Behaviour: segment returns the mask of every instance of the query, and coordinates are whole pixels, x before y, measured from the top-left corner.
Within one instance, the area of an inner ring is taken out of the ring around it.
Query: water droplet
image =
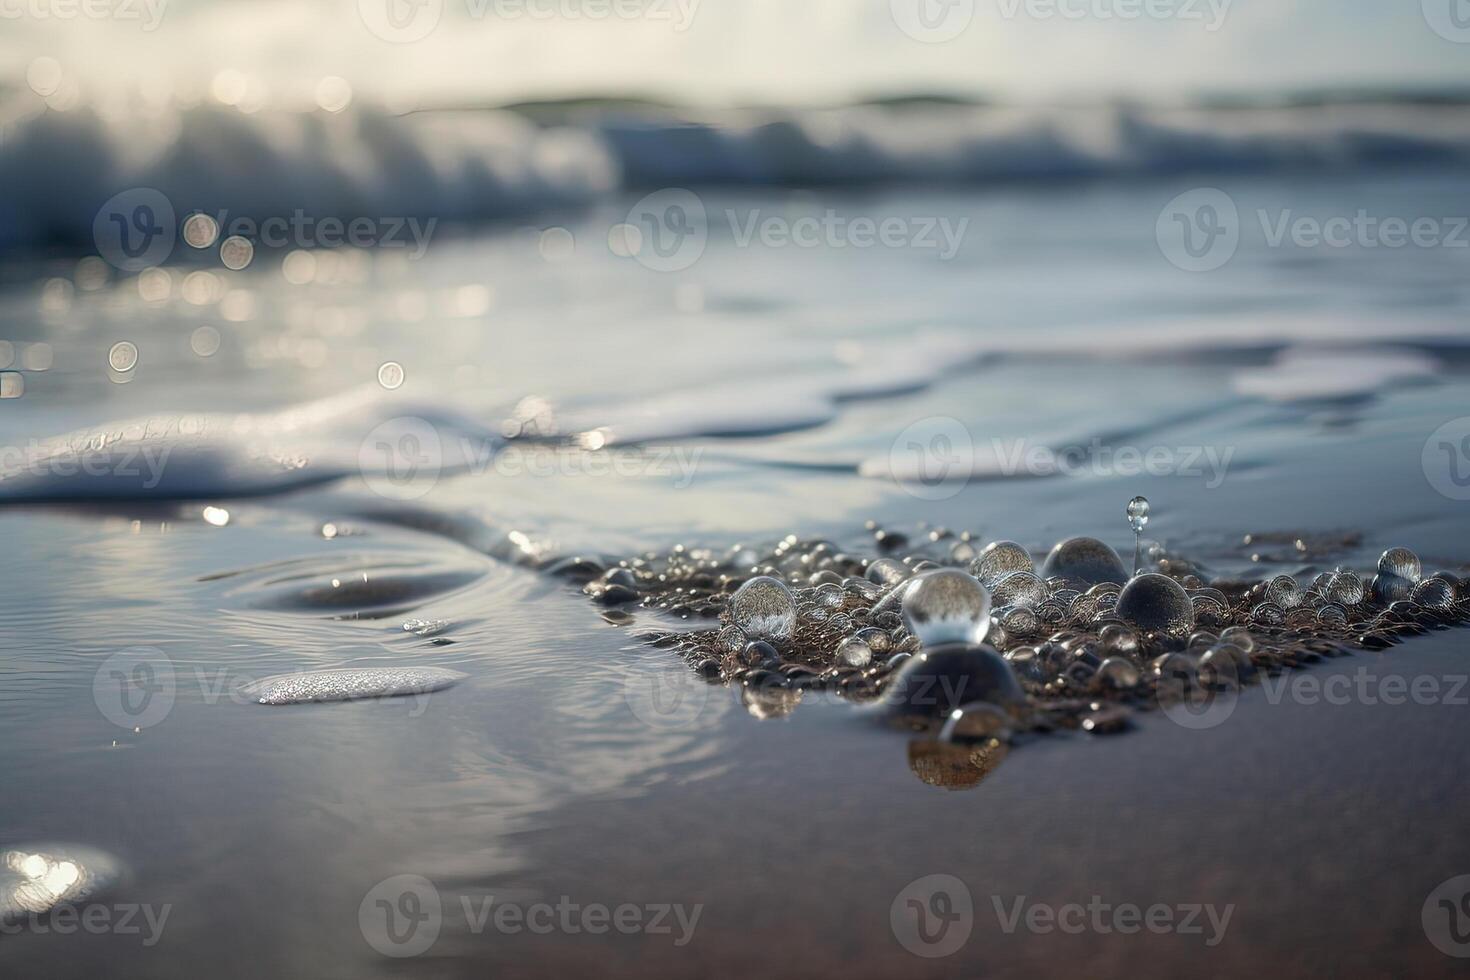
[[[380,365],[377,374],[378,383],[386,390],[395,390],[403,385],[406,375],[405,370],[399,362],[389,361]]]
[[[1134,664],[1122,657],[1109,657],[1102,662],[1096,672],[1095,679],[1102,686],[1120,690],[1126,690],[1137,686],[1141,680],[1140,672]]]
[[[866,667],[871,663],[873,656],[873,651],[865,641],[858,636],[852,636],[843,641],[837,649],[837,658],[840,664],[853,667]]]
[[[918,576],[903,588],[901,608],[905,625],[925,648],[956,642],[977,644],[985,639],[991,623],[991,595],[973,576],[955,569],[940,569]]]
[[[883,587],[890,587],[906,580],[910,574],[910,570],[901,563],[893,559],[883,558],[873,561],[868,567],[865,574],[868,581]]]
[[[1149,521],[1150,505],[1148,500],[1142,496],[1137,496],[1130,501],[1127,507],[1127,516],[1130,524],[1136,534],[1141,534]]]
[[[761,576],[747,581],[732,597],[729,604],[730,615],[735,625],[751,638],[784,641],[793,635],[796,623],[796,607],[791,592],[785,584],[771,577]]]
[[[1257,647],[1253,636],[1246,627],[1234,626],[1223,631],[1220,636],[1221,643],[1232,645],[1246,654],[1252,653]]]
[[[1139,648],[1139,642],[1136,633],[1128,627],[1115,623],[1104,627],[1099,636],[1104,649],[1110,652],[1126,655],[1133,655],[1137,653]]]
[[[1412,601],[1424,607],[1441,611],[1450,609],[1454,605],[1455,595],[1453,587],[1443,579],[1432,577],[1421,581],[1413,588],[1411,596]]]
[[[1124,587],[1117,604],[1116,611],[1119,616],[1143,630],[1182,639],[1189,635],[1194,625],[1193,607],[1189,596],[1178,582],[1162,574],[1148,573],[1134,578]]]
[[[996,541],[986,546],[975,560],[970,563],[970,572],[984,584],[989,585],[1008,574],[1019,571],[1034,572],[1035,568],[1034,562],[1027,549],[1012,541]]]
[[[1422,577],[1422,564],[1415,553],[1405,548],[1393,548],[1384,552],[1378,561],[1378,571],[1380,575],[1388,575],[1407,580],[1411,584],[1419,582]]]
[[[1048,556],[1042,571],[1043,578],[1062,577],[1073,587],[1083,589],[1105,582],[1112,582],[1121,585],[1127,582],[1128,576],[1121,559],[1113,549],[1101,541],[1086,537],[1075,537],[1059,543]]]
[[[947,742],[978,740],[993,738],[1008,739],[1013,722],[1007,713],[995,705],[983,701],[962,706],[951,712],[940,734],[940,740]]]
[[[1362,602],[1365,596],[1365,587],[1363,581],[1356,573],[1339,568],[1328,577],[1324,594],[1330,600],[1346,606],[1356,605]]]
[[[1273,578],[1269,583],[1266,590],[1266,601],[1273,603],[1285,610],[1293,609],[1302,603],[1303,597],[1299,586],[1295,579],[1287,575],[1280,575]]]
[[[1031,609],[1024,606],[1013,606],[1002,609],[996,618],[1000,626],[1005,630],[1008,635],[1020,637],[1027,636],[1032,636],[1040,632],[1040,620],[1036,613]]]
[[[1034,607],[1047,598],[1048,590],[1044,582],[1033,573],[1025,570],[1007,573],[991,586],[994,604],[1001,606],[1011,606]]]
[[[120,341],[112,346],[108,355],[108,364],[111,370],[120,373],[131,372],[138,364],[138,349],[131,341]]]
[[[976,644],[952,644],[923,652],[905,663],[900,669],[883,701],[890,715],[908,719],[924,718],[945,719],[957,708],[977,702],[985,702],[1016,710],[1026,703],[1025,696],[1008,663],[993,648]]]

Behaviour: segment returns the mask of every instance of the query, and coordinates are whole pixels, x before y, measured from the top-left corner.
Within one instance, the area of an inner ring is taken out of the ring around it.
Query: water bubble
[[[1001,606],[1013,606],[1034,607],[1047,598],[1048,591],[1044,582],[1030,571],[1015,571],[1004,575],[990,586],[994,602]]]
[[[1347,622],[1347,613],[1344,607],[1335,603],[1327,603],[1319,608],[1316,613],[1317,622],[1322,626],[1330,628],[1344,626]]]
[[[1253,608],[1250,613],[1252,623],[1265,627],[1279,627],[1285,623],[1285,611],[1274,603],[1262,602]]]
[[[868,567],[865,574],[868,581],[883,587],[890,587],[906,580],[910,574],[910,570],[901,563],[893,559],[883,558],[873,561]]]
[[[1256,646],[1254,638],[1248,629],[1238,626],[1234,626],[1223,631],[1220,636],[1221,643],[1232,645],[1244,653],[1249,654],[1255,650]]]
[[[991,595],[973,576],[955,569],[940,569],[920,575],[904,587],[901,600],[901,609],[905,625],[925,648],[953,642],[978,643],[985,639],[991,623]]]
[[[1228,620],[1229,612],[1228,605],[1214,595],[1202,592],[1191,596],[1191,600],[1194,610],[1196,624],[1202,627],[1211,628],[1218,628]]]
[[[138,364],[138,349],[131,341],[120,341],[112,346],[108,355],[108,364],[111,370],[120,373],[126,373],[132,371]]]
[[[1130,524],[1136,534],[1141,534],[1149,521],[1150,505],[1148,500],[1142,496],[1137,496],[1130,501],[1127,507],[1127,516]]]
[[[1148,573],[1136,577],[1125,586],[1117,604],[1117,614],[1140,629],[1181,639],[1188,636],[1194,625],[1193,607],[1189,596],[1178,582],[1162,574]]]
[[[1127,626],[1115,623],[1104,627],[1099,636],[1102,645],[1108,651],[1126,655],[1135,655],[1139,648],[1139,641],[1135,632]]]
[[[991,738],[1008,739],[1013,722],[1010,715],[995,705],[985,702],[977,702],[962,706],[951,712],[939,736],[941,740],[946,742],[979,740]]]
[[[1383,553],[1378,562],[1378,571],[1380,575],[1387,575],[1407,580],[1410,584],[1419,582],[1422,577],[1422,565],[1417,555],[1407,548],[1391,548]]]
[[[1099,665],[1095,677],[1097,683],[1105,687],[1120,690],[1126,690],[1137,686],[1141,680],[1140,672],[1134,664],[1124,657],[1109,657]]]
[[[1061,577],[1074,587],[1087,588],[1105,582],[1124,584],[1129,578],[1121,560],[1115,551],[1103,542],[1087,537],[1075,537],[1059,543],[1048,556],[1042,570],[1043,578]]]
[[[1411,596],[1412,601],[1427,608],[1443,611],[1451,608],[1455,600],[1455,592],[1453,587],[1443,579],[1432,577],[1421,581],[1413,588]]]
[[[1040,620],[1036,613],[1031,609],[1024,606],[1014,606],[1004,608],[997,614],[996,619],[999,624],[1010,636],[1031,636],[1037,634],[1040,630]]]
[[[227,268],[233,271],[240,271],[249,266],[254,256],[254,246],[249,240],[241,236],[230,236],[224,240],[220,247],[220,255],[221,263]]]
[[[795,602],[788,587],[778,579],[762,576],[746,581],[728,602],[732,622],[751,638],[784,641],[790,639],[795,630],[796,620]]]
[[[1266,601],[1276,604],[1285,610],[1293,609],[1302,603],[1303,597],[1299,586],[1295,579],[1287,575],[1279,575],[1270,580],[1266,589]]]
[[[901,667],[884,701],[890,715],[908,719],[924,718],[935,719],[947,718],[955,709],[978,702],[985,702],[1016,711],[1026,704],[1025,695],[1010,666],[993,648],[977,644],[952,644],[925,651],[912,658]]]
[[[843,641],[837,649],[837,659],[840,664],[853,667],[866,667],[872,662],[873,652],[866,641],[857,636],[852,636]]]
[[[969,565],[970,573],[988,586],[1008,574],[1021,571],[1034,572],[1035,567],[1033,559],[1025,548],[1012,541],[998,541],[987,545]]]
[[[1339,568],[1328,577],[1323,594],[1330,600],[1346,606],[1358,605],[1365,597],[1365,587],[1363,581],[1356,573]]]
[[[385,390],[395,390],[403,385],[406,377],[406,372],[400,363],[393,361],[388,361],[381,364],[376,375],[379,383]]]
[[[1380,573],[1374,577],[1371,583],[1371,590],[1374,597],[1378,602],[1387,605],[1408,598],[1412,590],[1414,583],[1408,579],[1390,574]]]

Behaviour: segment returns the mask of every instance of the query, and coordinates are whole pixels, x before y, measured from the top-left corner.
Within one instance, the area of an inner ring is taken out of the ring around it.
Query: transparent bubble
[[[1285,611],[1274,603],[1262,602],[1251,610],[1250,617],[1252,623],[1265,627],[1279,627],[1285,623]]]
[[[1196,624],[1203,627],[1218,628],[1228,620],[1229,612],[1228,606],[1214,595],[1199,593],[1190,597],[1194,609]]]
[[[186,243],[193,248],[202,249],[212,246],[217,239],[219,232],[218,222],[211,216],[203,213],[195,213],[188,216],[185,220],[182,227],[182,235]]]
[[[1104,686],[1120,690],[1126,690],[1137,686],[1141,680],[1141,673],[1135,665],[1124,657],[1108,657],[1099,666],[1096,673],[1097,682]]]
[[[1271,602],[1285,610],[1293,609],[1302,603],[1303,597],[1300,587],[1293,577],[1286,575],[1280,575],[1273,578],[1268,584],[1265,597],[1267,602]]]
[[[997,541],[986,546],[970,564],[970,572],[983,583],[988,585],[1011,573],[1021,571],[1034,573],[1035,567],[1034,562],[1028,551],[1020,545],[1011,541]]]
[[[1405,548],[1393,548],[1384,552],[1378,561],[1378,571],[1380,575],[1387,575],[1407,580],[1410,584],[1419,582],[1422,577],[1422,564],[1415,553]]]
[[[1182,639],[1188,636],[1194,627],[1194,612],[1190,598],[1181,585],[1171,578],[1157,573],[1146,573],[1133,578],[1123,589],[1116,607],[1117,614],[1142,630]]]
[[[1411,593],[1414,583],[1409,579],[1390,574],[1380,573],[1373,578],[1371,585],[1371,590],[1374,597],[1377,601],[1386,605],[1408,598]]]
[[[733,623],[751,638],[784,641],[790,639],[796,627],[796,606],[789,588],[779,580],[764,575],[747,581],[732,597],[728,605]]]
[[[1315,614],[1318,622],[1321,626],[1332,628],[1343,626],[1347,624],[1347,613],[1344,607],[1335,603],[1329,603],[1320,607]]]
[[[1105,650],[1126,655],[1133,655],[1137,653],[1139,648],[1139,641],[1136,633],[1128,627],[1120,624],[1110,624],[1101,631],[1099,638]]]
[[[964,705],[951,712],[940,733],[940,739],[947,742],[977,740],[991,738],[1005,739],[1009,736],[1013,722],[1009,714],[995,705],[984,701]]]
[[[200,357],[211,357],[219,350],[221,343],[221,336],[218,330],[210,326],[201,326],[192,332],[190,339],[191,350]]]
[[[873,652],[866,641],[857,636],[852,636],[843,641],[837,649],[837,659],[840,664],[853,667],[866,667],[872,662]]]
[[[907,579],[911,571],[899,561],[885,558],[873,561],[868,567],[865,573],[867,580],[884,587],[895,585]]]
[[[993,601],[999,606],[1015,606],[1034,607],[1047,598],[1048,592],[1045,583],[1032,572],[1024,571],[1016,571],[1005,574],[991,585]]]
[[[1132,528],[1136,534],[1141,534],[1149,521],[1150,505],[1148,500],[1142,496],[1137,496],[1130,501],[1127,507],[1127,517]]]
[[[1346,606],[1351,606],[1361,603],[1365,597],[1365,586],[1361,578],[1354,572],[1339,568],[1328,577],[1323,594],[1330,600]]]
[[[393,361],[389,361],[381,364],[376,375],[380,385],[387,390],[395,390],[403,385],[406,376],[405,371],[400,363]]]
[[[120,341],[112,346],[108,354],[108,364],[111,370],[121,373],[131,372],[137,365],[138,359],[138,348],[130,341]]]
[[[1221,643],[1231,645],[1247,654],[1252,653],[1256,647],[1255,639],[1247,628],[1238,626],[1225,629],[1220,636]]]
[[[222,242],[220,248],[220,255],[221,263],[227,268],[234,271],[242,270],[249,266],[254,256],[254,246],[249,240],[240,236],[231,236]]]
[[[941,569],[921,574],[904,587],[901,602],[902,615],[907,629],[927,648],[955,642],[977,644],[985,639],[991,624],[991,595],[973,576],[955,569]]]
[[[1074,587],[1087,588],[1104,582],[1127,583],[1128,576],[1121,560],[1115,551],[1103,542],[1088,537],[1075,537],[1059,543],[1047,557],[1041,575],[1046,578],[1061,577]]]
[[[1454,588],[1443,579],[1431,577],[1423,580],[1414,587],[1411,596],[1411,600],[1427,608],[1444,611],[1451,608],[1455,600]]]
[[[1009,635],[1016,636],[1033,636],[1040,631],[1040,620],[1035,611],[1024,606],[1012,606],[1000,610],[996,615],[996,619]]]

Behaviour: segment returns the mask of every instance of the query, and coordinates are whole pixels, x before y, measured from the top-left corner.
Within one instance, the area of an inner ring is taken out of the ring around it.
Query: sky
[[[594,93],[626,93],[692,103],[825,103],[878,94],[933,90],[1023,101],[1131,98],[1174,103],[1201,93],[1265,93],[1342,86],[1462,86],[1470,82],[1470,0],[294,0],[0,0],[0,72],[14,85],[40,60],[44,75],[59,71],[82,99],[212,91],[210,86],[248,84],[250,101],[267,105],[302,98],[328,77],[346,80],[354,97],[399,105],[516,100]]]

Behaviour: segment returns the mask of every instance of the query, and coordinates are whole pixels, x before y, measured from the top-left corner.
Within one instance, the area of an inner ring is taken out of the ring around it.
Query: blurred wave
[[[315,215],[388,216],[471,223],[587,204],[624,190],[731,185],[787,187],[891,183],[976,185],[1197,174],[1316,172],[1346,173],[1395,167],[1460,167],[1470,163],[1470,105],[1458,100],[1373,101],[1268,106],[1032,108],[979,105],[956,100],[912,99],[821,109],[689,110],[629,101],[583,101],[502,108],[433,109],[398,114],[359,106],[340,113],[266,111],[250,114],[211,105],[130,115],[84,108],[14,120],[0,145],[0,176],[8,190],[0,247],[86,244],[99,206],[121,190],[149,186],[165,193],[180,216],[196,209],[261,220],[305,208]]]

